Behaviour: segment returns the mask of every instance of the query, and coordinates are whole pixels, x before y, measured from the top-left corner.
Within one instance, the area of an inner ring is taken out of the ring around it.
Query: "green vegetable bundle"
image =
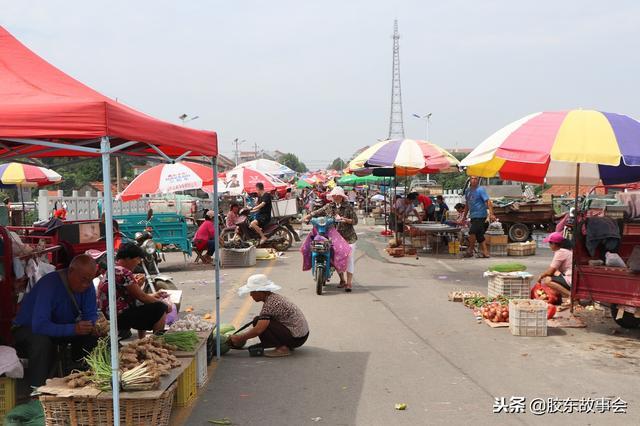
[[[176,346],[178,350],[185,351],[194,351],[199,340],[199,339],[195,331],[178,331],[176,332],[172,332],[166,333],[160,337],[164,342],[170,345]]]
[[[103,338],[98,340],[97,344],[93,350],[84,358],[92,373],[91,380],[100,390],[107,391],[111,390],[111,385],[112,375],[110,353],[110,347],[108,338]]]
[[[526,271],[527,269],[526,265],[521,264],[517,263],[505,263],[501,264],[492,265],[489,269],[489,271],[494,272],[504,272],[502,273],[515,272]]]

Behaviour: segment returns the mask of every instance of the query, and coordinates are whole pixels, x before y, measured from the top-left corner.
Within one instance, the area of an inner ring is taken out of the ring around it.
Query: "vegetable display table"
[[[448,237],[449,240],[462,241],[462,228],[433,222],[434,223],[420,223],[408,225],[407,226],[415,248],[421,248],[416,246],[416,241],[423,245],[422,246],[423,251],[429,251],[430,247],[429,244],[430,236],[435,236],[435,242],[436,248],[434,253],[439,253],[440,245],[442,237]]]

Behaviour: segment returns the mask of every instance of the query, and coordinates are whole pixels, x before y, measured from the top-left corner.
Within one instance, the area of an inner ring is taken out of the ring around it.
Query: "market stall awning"
[[[159,120],[142,113],[103,95],[69,76],[46,61],[30,50],[0,26],[0,137],[3,141],[0,156],[6,158],[26,155],[30,157],[61,156],[78,156],[79,152],[35,146],[20,146],[18,141],[12,140],[24,138],[46,140],[60,143],[75,144],[81,140],[86,142],[82,146],[93,146],[88,141],[95,140],[94,146],[99,146],[101,136],[109,136],[112,147],[127,141],[135,141],[155,146],[168,156],[178,156],[190,152],[194,155],[217,156],[217,137],[215,132],[197,130]],[[140,144],[131,144],[128,149],[131,154],[140,155],[157,154],[154,148]]]

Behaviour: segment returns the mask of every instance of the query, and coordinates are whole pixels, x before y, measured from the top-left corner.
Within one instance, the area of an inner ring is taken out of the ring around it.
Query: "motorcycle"
[[[153,239],[153,228],[151,225],[151,220],[153,216],[153,210],[149,209],[147,216],[147,220],[140,223],[145,225],[144,231],[135,233],[134,238],[135,243],[142,249],[145,255],[140,264],[134,272],[139,273],[144,273],[146,282],[145,287],[145,292],[154,292],[157,290],[175,290],[177,287],[170,276],[165,274],[161,274],[158,265],[164,258],[164,253],[158,252],[158,248]]]
[[[310,220],[317,233],[314,237],[311,243],[311,270],[316,282],[316,295],[322,295],[324,285],[332,276],[334,269],[331,264],[333,250],[331,241],[328,237],[328,232],[330,228],[335,222],[333,218],[329,217],[317,217]]]
[[[237,237],[246,242],[252,242],[258,247],[270,247],[274,248],[278,251],[287,251],[291,246],[293,242],[293,236],[284,224],[284,219],[288,220],[288,218],[272,218],[270,222],[263,228],[263,232],[267,239],[266,243],[259,244],[260,237],[257,232],[250,227],[250,208],[244,208],[240,210],[239,215],[244,217],[244,220],[234,228],[225,228],[221,234],[222,243],[229,243]]]
[[[287,216],[279,218],[278,219],[279,223],[283,226],[285,226],[293,238],[296,242],[300,242],[302,240],[301,239],[298,233],[294,228],[292,224],[292,219],[293,221],[294,216]]]

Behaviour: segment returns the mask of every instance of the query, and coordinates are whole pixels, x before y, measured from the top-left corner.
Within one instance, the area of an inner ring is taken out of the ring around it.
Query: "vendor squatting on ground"
[[[273,293],[282,288],[271,281],[263,274],[257,274],[250,277],[245,285],[238,290],[240,297],[249,293],[255,302],[263,302],[263,306],[259,315],[252,320],[253,327],[248,332],[230,336],[230,343],[235,348],[241,348],[247,340],[256,337],[260,339],[259,347],[276,349],[274,351],[266,352],[264,356],[273,357],[280,357],[289,355],[292,350],[303,345],[309,337],[309,328],[305,317],[300,308],[281,295]]]

